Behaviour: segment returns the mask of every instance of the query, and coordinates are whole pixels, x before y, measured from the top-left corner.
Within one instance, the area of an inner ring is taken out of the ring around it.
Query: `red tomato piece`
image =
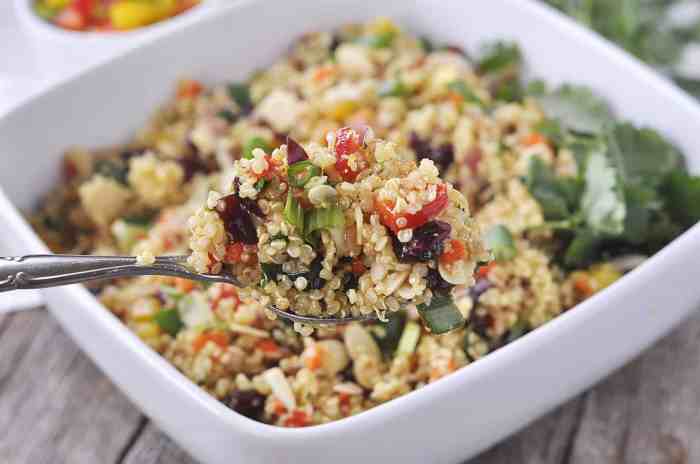
[[[445,184],[439,184],[437,187],[436,198],[428,204],[424,205],[422,209],[415,213],[401,213],[397,215],[392,211],[393,205],[379,200],[375,200],[375,206],[379,214],[381,223],[397,234],[401,229],[413,229],[423,225],[436,216],[447,206],[448,200],[446,188]]]
[[[283,425],[290,427],[303,427],[309,425],[309,420],[308,416],[304,411],[298,410],[294,410],[285,420]]]
[[[355,130],[349,127],[344,127],[336,131],[335,138],[335,152],[338,157],[349,155],[358,151],[360,147],[360,136]]]
[[[227,246],[225,255],[224,260],[227,262],[236,263],[241,262],[241,257],[243,253],[244,249],[243,247],[243,243],[239,242],[233,242]]]

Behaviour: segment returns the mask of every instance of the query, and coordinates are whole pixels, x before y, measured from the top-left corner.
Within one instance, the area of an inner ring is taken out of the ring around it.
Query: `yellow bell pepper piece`
[[[47,6],[52,9],[61,9],[67,6],[70,2],[70,0],[43,0],[45,1],[43,3]]]
[[[109,15],[112,25],[117,29],[127,30],[144,26],[159,20],[159,9],[156,4],[133,0],[123,0],[114,3],[110,6]]]
[[[597,291],[601,290],[609,286],[617,280],[622,277],[622,273],[610,264],[604,263],[602,264],[595,265],[590,268],[591,276],[597,285],[596,286]]]

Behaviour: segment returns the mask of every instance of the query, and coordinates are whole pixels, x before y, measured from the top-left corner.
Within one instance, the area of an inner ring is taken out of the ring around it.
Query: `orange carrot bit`
[[[285,406],[280,400],[274,399],[272,404],[272,408],[275,414],[280,415],[284,415],[287,411],[287,410]]]
[[[305,349],[302,355],[303,360],[306,367],[311,370],[316,370],[320,368],[322,363],[322,357],[320,348],[317,344],[313,344]]]
[[[313,79],[315,82],[319,82],[323,81],[332,76],[335,72],[335,67],[329,65],[323,66],[318,68],[313,74]]]
[[[192,291],[195,287],[195,283],[191,280],[177,277],[174,278],[174,283],[177,290],[183,293],[188,293]]]
[[[533,132],[524,137],[522,144],[528,147],[540,144],[544,144],[548,143],[548,139],[541,134],[536,132]]]
[[[193,342],[193,348],[195,352],[198,352],[210,341],[214,343],[223,349],[227,348],[230,342],[230,339],[228,333],[218,330],[204,332],[198,335]]]
[[[587,297],[595,293],[591,284],[591,280],[587,274],[583,272],[575,272],[574,278],[573,282],[575,290],[583,296]]]
[[[196,97],[202,92],[203,88],[202,84],[195,80],[185,79],[178,82],[177,95],[177,99],[188,99]]]

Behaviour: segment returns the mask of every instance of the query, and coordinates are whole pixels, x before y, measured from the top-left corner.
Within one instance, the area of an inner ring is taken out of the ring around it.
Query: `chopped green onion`
[[[293,226],[301,233],[303,233],[305,220],[304,211],[298,201],[294,196],[290,188],[288,192],[286,204],[283,213],[284,218],[289,224]]]
[[[259,137],[253,137],[247,141],[244,147],[242,156],[247,159],[252,159],[253,155],[252,153],[254,149],[259,148],[268,153],[271,151],[269,144],[263,139]]]
[[[487,249],[491,250],[492,253],[497,261],[507,261],[512,259],[517,255],[517,250],[512,236],[509,230],[504,226],[499,224],[490,228],[484,236],[484,241]]]
[[[408,95],[409,92],[407,87],[403,83],[400,79],[395,79],[384,82],[378,91],[378,97],[402,97]]]
[[[465,320],[462,314],[454,303],[452,297],[449,295],[442,296],[438,295],[434,295],[430,305],[422,304],[418,305],[418,312],[425,325],[430,329],[433,334],[442,334],[464,326]]]
[[[291,185],[295,187],[302,187],[312,178],[321,174],[321,169],[308,160],[299,161],[288,167],[288,178]]]
[[[414,353],[421,335],[421,329],[420,325],[412,321],[408,321],[405,326],[396,350],[397,355],[409,355]]]
[[[398,312],[393,312],[388,314],[388,321],[375,324],[370,327],[370,332],[379,346],[386,360],[391,359],[399,343],[406,321],[406,314],[403,310]]]
[[[332,207],[312,209],[310,213],[307,213],[305,233],[307,236],[318,230],[326,229],[341,228],[345,227],[345,217],[343,212],[338,206],[332,206]]]
[[[252,107],[252,101],[250,96],[249,87],[245,84],[234,84],[228,84],[228,93],[230,97],[234,100],[241,110],[248,109]]]
[[[154,317],[155,321],[161,329],[172,336],[175,336],[180,330],[184,326],[177,309],[168,309],[166,310],[162,310],[156,313]]]
[[[456,80],[448,83],[448,89],[451,91],[456,93],[461,96],[464,101],[470,103],[474,103],[479,105],[483,105],[483,103],[479,97],[469,88],[465,81],[461,80]]]
[[[225,110],[218,111],[217,116],[225,120],[229,123],[234,123],[238,118],[236,114],[229,110],[225,109]]]

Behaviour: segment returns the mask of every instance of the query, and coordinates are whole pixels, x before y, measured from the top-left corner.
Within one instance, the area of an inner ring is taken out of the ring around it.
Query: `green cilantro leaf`
[[[581,190],[580,184],[575,178],[567,177],[556,177],[550,168],[539,157],[532,157],[529,163],[528,173],[524,180],[527,187],[530,192],[541,205],[546,220],[561,220],[568,219],[574,212],[579,202],[579,198]]]
[[[665,206],[673,220],[678,222],[687,228],[690,227],[700,220],[700,177],[691,176],[680,169],[675,169],[667,178],[662,190],[665,196]]]
[[[503,41],[498,41],[493,43],[488,44],[484,47],[484,51],[477,63],[477,67],[480,72],[485,74],[503,71],[513,67],[519,67],[522,61],[522,55],[517,44]]]
[[[624,201],[623,190],[618,174],[607,158],[603,153],[592,153],[587,160],[585,172],[585,187],[581,199],[581,210],[584,220],[594,233],[614,235],[620,235],[624,230],[624,224],[626,212],[626,206]]]
[[[590,134],[594,135],[603,133],[604,129],[613,121],[613,117],[606,103],[587,88],[570,85],[563,85],[553,92],[545,94],[538,99],[547,118],[557,120],[562,127],[575,133]]]

